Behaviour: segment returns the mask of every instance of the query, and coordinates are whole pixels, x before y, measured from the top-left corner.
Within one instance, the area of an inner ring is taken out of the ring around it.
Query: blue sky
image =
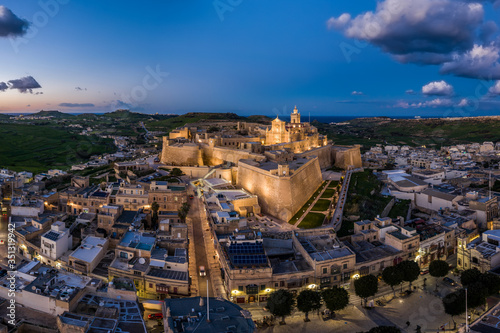
[[[295,104],[303,114],[340,116],[403,115],[432,115],[436,116],[498,114],[500,86],[497,82],[498,31],[498,11],[489,0],[474,4],[453,0],[420,0],[426,5],[425,20],[403,20],[405,10],[413,11],[410,0],[379,0],[379,6],[401,6],[387,18],[391,22],[378,21],[378,30],[366,36],[360,29],[371,23],[369,18],[356,16],[368,12],[382,17],[376,1],[315,1],[314,5],[298,0],[257,1],[241,0],[199,1],[110,1],[42,0],[38,1],[3,1],[4,9],[0,16],[0,90],[4,81],[9,87],[0,92],[0,112],[33,112],[43,109],[56,109],[68,112],[104,112],[122,108],[151,113],[220,112],[234,112],[242,114],[289,114]],[[459,33],[453,36],[438,22],[445,21],[447,15],[454,15]],[[466,55],[475,50],[487,64],[468,68]],[[27,23],[23,31],[16,30],[16,19]],[[494,74],[489,81],[479,80],[485,72]],[[151,71],[160,73],[158,81],[149,75]],[[398,33],[399,44],[394,46],[394,33]],[[344,12],[351,17],[347,20],[339,19]],[[31,77],[38,85],[31,86],[27,77]],[[12,27],[12,33],[4,32]]]

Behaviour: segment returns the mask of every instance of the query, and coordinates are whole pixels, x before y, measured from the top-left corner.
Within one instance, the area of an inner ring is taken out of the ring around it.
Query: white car
[[[202,277],[206,276],[206,274],[205,267],[203,266],[199,266],[199,275]]]

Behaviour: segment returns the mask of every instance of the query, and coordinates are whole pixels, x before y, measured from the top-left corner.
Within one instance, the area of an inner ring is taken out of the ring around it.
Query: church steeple
[[[300,113],[298,113],[298,110],[296,105],[291,115],[291,123],[298,124],[300,124]]]

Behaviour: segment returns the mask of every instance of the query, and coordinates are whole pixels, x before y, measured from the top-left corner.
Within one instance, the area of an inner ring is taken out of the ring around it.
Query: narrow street
[[[207,280],[209,281],[208,285],[210,297],[214,295],[211,284],[209,280],[212,273],[208,264],[207,251],[205,244],[203,230],[203,222],[200,213],[201,213],[200,209],[204,209],[201,199],[196,196],[190,202],[191,208],[189,212],[188,217],[193,224],[193,236],[190,240],[194,245],[194,254],[196,265],[196,269],[192,274],[192,279],[197,279],[198,283],[199,296],[207,296]],[[199,266],[204,266],[206,271],[206,276],[200,276],[199,271]]]

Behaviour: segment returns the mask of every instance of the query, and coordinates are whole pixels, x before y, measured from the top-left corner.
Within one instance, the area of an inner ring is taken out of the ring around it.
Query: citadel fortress
[[[336,146],[323,135],[319,134],[317,128],[306,122],[302,122],[296,106],[291,114],[291,122],[286,122],[277,118],[273,120],[270,126],[257,123],[239,122],[210,122],[190,124],[173,131],[163,138],[163,146],[161,162],[166,165],[180,167],[185,172],[193,167],[203,167],[197,175],[201,177],[209,173],[213,177],[222,178],[258,196],[261,209],[266,213],[284,221],[290,220],[322,183],[322,170],[334,165],[344,169],[350,167],[359,168],[362,164],[359,146]]]

